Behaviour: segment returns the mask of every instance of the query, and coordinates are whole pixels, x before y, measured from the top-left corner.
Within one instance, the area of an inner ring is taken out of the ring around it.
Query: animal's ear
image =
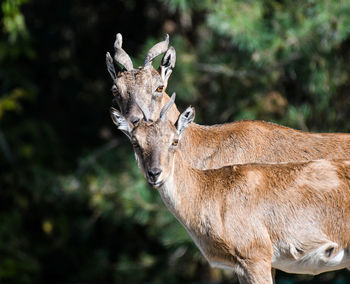
[[[132,134],[133,126],[118,110],[112,107],[110,109],[110,113],[112,120],[117,127],[128,136],[129,139],[131,139]]]
[[[177,131],[180,137],[181,137],[182,134],[186,129],[190,123],[192,123],[195,117],[195,111],[193,107],[188,107],[180,116],[177,123]]]
[[[106,55],[106,61],[107,69],[112,79],[112,80],[116,80],[117,76],[116,75],[115,66],[114,68],[113,60],[109,52],[107,52]]]
[[[174,67],[175,67],[176,57],[176,53],[175,49],[171,46],[166,52],[162,59],[160,66],[160,71],[161,77],[164,83],[165,88],[166,88],[168,81]]]

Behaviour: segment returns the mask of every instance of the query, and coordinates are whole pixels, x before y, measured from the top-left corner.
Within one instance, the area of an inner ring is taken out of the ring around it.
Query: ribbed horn
[[[148,52],[145,58],[144,62],[144,66],[150,65],[155,57],[167,51],[169,42],[169,36],[170,35],[166,34],[164,41],[158,43],[153,46]]]
[[[176,95],[176,93],[174,92],[171,97],[169,101],[168,101],[166,105],[164,105],[160,113],[160,119],[163,120],[166,118],[166,115],[168,111],[173,105],[175,101]]]
[[[120,64],[128,71],[133,69],[133,64],[130,58],[126,52],[122,49],[122,36],[119,32],[116,36],[116,39],[114,44],[115,52],[114,58],[116,62]]]

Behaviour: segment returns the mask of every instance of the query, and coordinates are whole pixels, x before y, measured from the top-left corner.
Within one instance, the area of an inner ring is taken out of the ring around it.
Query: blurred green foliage
[[[223,0],[215,1],[169,0],[147,1],[73,1],[5,0],[1,2],[0,83],[0,283],[233,283],[235,278],[229,273],[210,268],[178,222],[169,214],[155,190],[147,186],[134,160],[131,146],[126,138],[112,126],[108,112],[112,97],[110,92],[111,82],[105,67],[105,51],[112,51],[115,34],[120,31],[124,37],[124,47],[136,64],[141,64],[148,49],[168,32],[177,53],[176,67],[169,82],[168,93],[176,91],[180,110],[190,104],[196,106],[197,122],[209,124],[245,119],[263,119],[310,131],[350,131],[349,97],[350,1],[311,0],[255,1]],[[350,281],[349,273],[344,270],[313,277],[278,273],[278,283],[346,283]]]

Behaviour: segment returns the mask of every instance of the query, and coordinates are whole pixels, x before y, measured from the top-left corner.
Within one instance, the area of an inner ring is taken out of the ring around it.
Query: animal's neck
[[[213,126],[214,127],[199,125],[192,122],[184,132],[180,142],[179,147],[184,154],[185,159],[189,162],[192,167],[200,169],[204,169],[221,167],[227,164],[218,155],[230,150],[230,153],[226,156],[231,159],[235,157],[235,153],[232,150],[234,143],[240,142],[232,139],[231,138],[231,143],[225,148],[222,147],[222,141],[227,140],[228,136],[227,132],[219,127]],[[235,129],[231,129],[230,136],[234,137],[235,133]]]
[[[202,171],[192,168],[183,158],[180,152],[177,151],[174,157],[171,172],[159,191],[164,202],[168,208],[179,221],[187,227],[188,227],[195,217],[195,213],[199,211],[200,204],[198,199],[199,195],[199,189],[202,188],[202,184],[205,180],[205,175]]]

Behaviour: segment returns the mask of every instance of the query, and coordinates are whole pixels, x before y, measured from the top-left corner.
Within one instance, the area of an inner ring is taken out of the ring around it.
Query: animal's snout
[[[148,176],[151,182],[156,182],[158,177],[159,177],[162,172],[162,170],[158,168],[153,168],[149,170],[148,171]]]

